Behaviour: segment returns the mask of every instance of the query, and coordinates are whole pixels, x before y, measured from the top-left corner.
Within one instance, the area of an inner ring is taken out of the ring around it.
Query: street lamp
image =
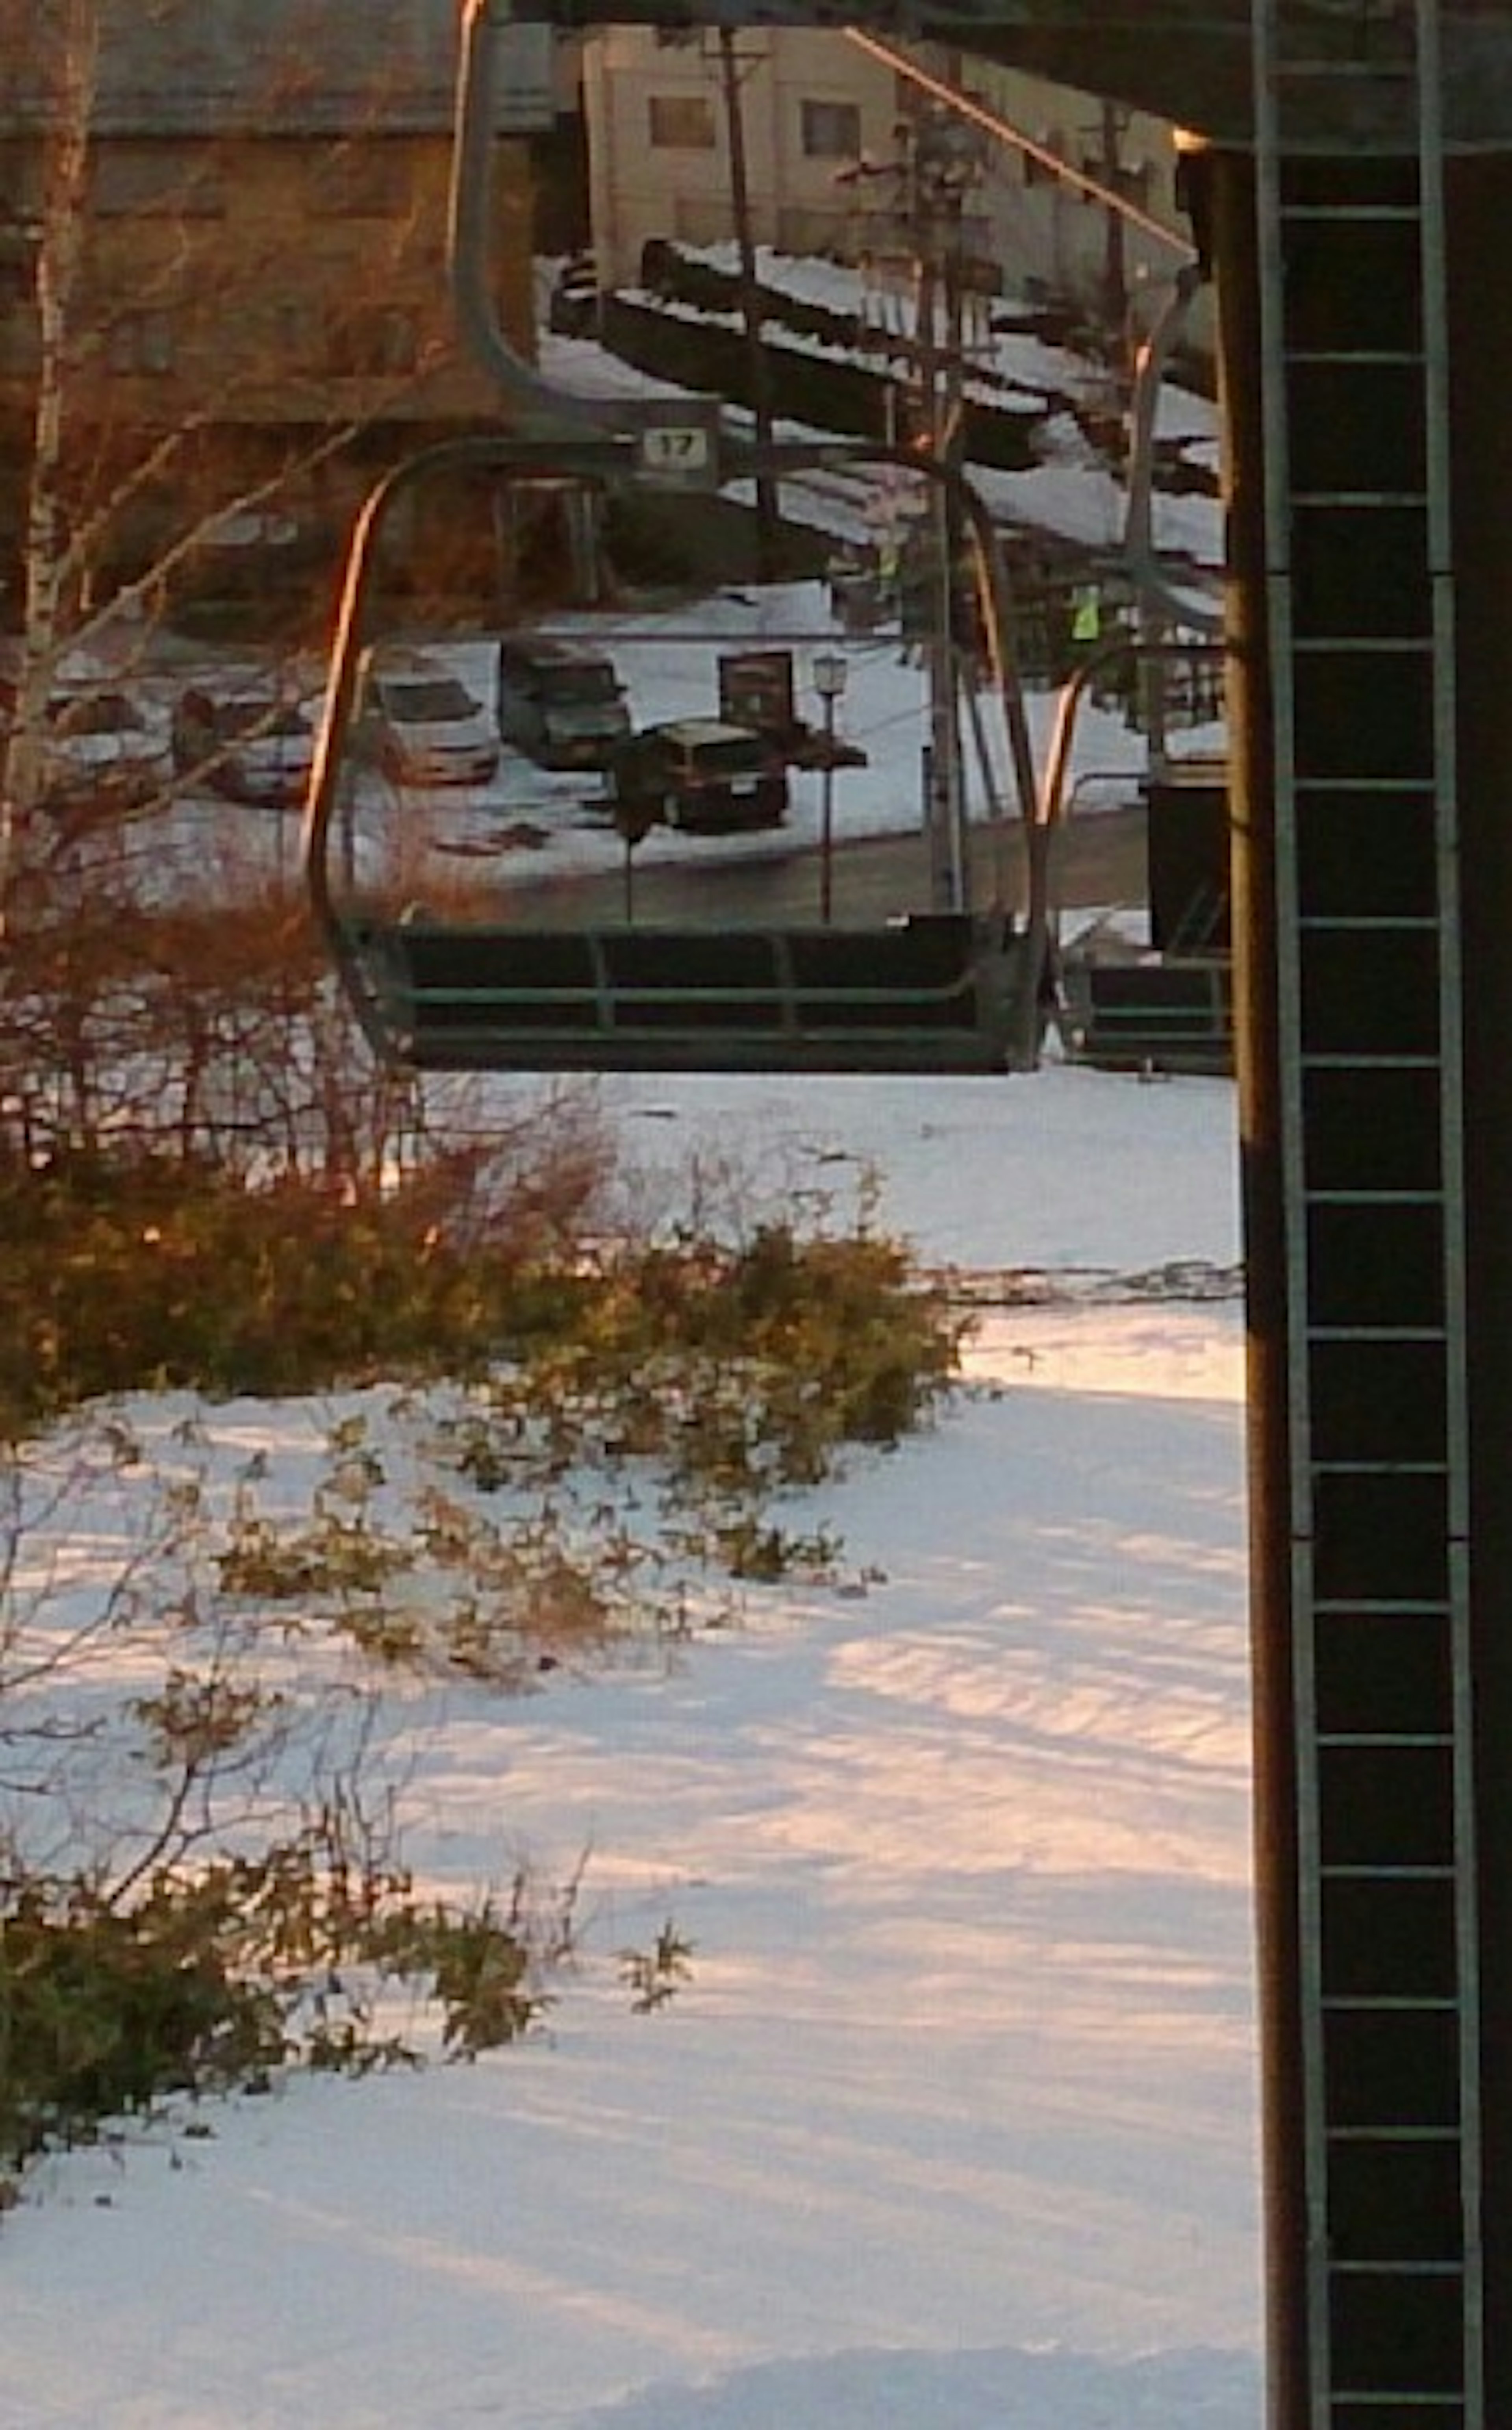
[[[812,679],[823,709],[822,780],[821,912],[822,924],[829,925],[832,908],[832,847],[836,705],[845,689],[848,672],[846,658],[833,652],[817,653],[812,663]]]

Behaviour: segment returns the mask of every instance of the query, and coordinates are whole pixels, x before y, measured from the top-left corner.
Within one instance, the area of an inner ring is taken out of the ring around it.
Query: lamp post
[[[836,705],[845,689],[848,668],[844,657],[833,652],[817,653],[812,662],[812,679],[823,709],[822,780],[821,895],[821,923],[829,925],[832,910],[832,850]]]

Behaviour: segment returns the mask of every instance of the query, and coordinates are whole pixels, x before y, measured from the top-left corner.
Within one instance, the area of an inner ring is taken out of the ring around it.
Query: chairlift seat
[[[421,919],[351,919],[341,924],[343,957],[370,1036],[388,1059],[421,1071],[611,1069],[1004,1072],[1014,1034],[1020,947],[999,921],[926,913],[872,929],[683,930],[623,927],[540,932],[499,925],[455,926]]]
[[[1065,974],[1070,1050],[1075,1059],[1106,1070],[1226,1074],[1235,1067],[1231,966],[1225,958],[1195,957],[1123,963],[1069,962]]]

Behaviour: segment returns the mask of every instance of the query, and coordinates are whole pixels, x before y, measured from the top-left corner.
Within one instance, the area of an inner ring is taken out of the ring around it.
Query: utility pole
[[[756,446],[763,451],[772,447],[773,432],[771,372],[764,342],[763,319],[751,214],[739,61],[734,29],[723,25],[717,33],[729,159],[732,209],[738,258],[738,292],[747,345]],[[756,576],[764,581],[773,578],[778,569],[777,541],[779,518],[776,485],[769,473],[758,472],[756,478]]]
[[[912,390],[916,415],[915,442],[942,467],[958,467],[964,452],[964,286],[962,271],[964,202],[979,172],[980,147],[974,129],[937,101],[927,110],[900,124],[898,160],[876,170],[860,163],[852,176],[881,175],[894,181],[897,208],[916,269]],[[958,574],[965,551],[959,506],[949,482],[934,480],[917,554],[929,607],[924,651],[929,693],[928,738],[922,755],[922,824],[926,846],[931,907],[941,912],[968,909],[969,876],[956,621]],[[908,609],[911,588],[905,580],[902,621],[906,642],[917,632]]]
[[[971,132],[945,112],[936,110],[921,118],[911,135],[908,194],[919,268],[916,345],[922,414],[929,452],[940,465],[959,464],[962,452],[963,394],[962,227],[964,198],[976,168]],[[933,483],[930,523],[934,605],[927,656],[929,689],[929,742],[924,760],[924,816],[932,908],[948,911],[967,909],[968,863],[956,638],[956,589],[963,541],[959,514],[947,482]]]
[[[1101,301],[1106,328],[1111,341],[1122,349],[1128,311],[1128,287],[1124,212],[1110,202],[1105,209],[1105,240]],[[1118,103],[1105,98],[1101,108],[1100,139],[1100,175],[1105,185],[1111,194],[1122,194],[1123,173],[1121,147],[1128,115]]]

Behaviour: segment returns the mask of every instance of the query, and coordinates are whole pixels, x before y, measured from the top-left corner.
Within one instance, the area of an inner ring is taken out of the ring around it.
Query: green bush
[[[748,1242],[727,1249],[703,1241],[629,1251],[601,1273],[596,1290],[582,1292],[556,1340],[524,1346],[525,1380],[507,1379],[497,1395],[507,1427],[527,1406],[561,1467],[581,1456],[584,1440],[595,1432],[606,1450],[664,1459],[690,1490],[739,1498],[820,1482],[844,1443],[891,1446],[925,1420],[956,1373],[963,1327],[939,1291],[917,1288],[901,1246],[868,1236],[802,1239],[782,1223],[760,1226]],[[490,1459],[499,1474],[509,1470],[497,1440],[474,1432],[469,1467],[481,1482]]]
[[[490,1900],[477,1912],[460,1917],[440,1906],[407,1912],[390,1921],[371,1937],[372,1954],[392,1972],[427,1978],[443,2013],[443,2047],[454,2057],[471,2058],[522,2038],[538,2022],[550,2005],[517,1919],[501,1919]]]
[[[565,1924],[534,1934],[520,1900],[502,1916],[488,1900],[470,1911],[415,1900],[402,1872],[367,1872],[354,1883],[317,1828],[273,1846],[257,1860],[221,1859],[189,1881],[159,1872],[134,1906],[123,1908],[87,1883],[30,1880],[0,1913],[0,2183],[41,2151],[91,2139],[103,2121],[142,2111],[172,2093],[261,2083],[286,2060],[357,2072],[418,2058],[411,2047],[376,2030],[376,1989],[387,1977],[414,1983],[441,2008],[443,2047],[449,2056],[467,2059],[525,2035],[549,2006],[542,1976],[566,1955]]]
[[[439,1214],[432,1173],[390,1191],[334,1191],[319,1177],[291,1176],[264,1189],[207,1164],[161,1155],[113,1165],[94,1157],[60,1160],[37,1173],[18,1163],[0,1169],[0,1233],[8,1244],[0,1277],[0,1423],[11,1437],[90,1397],[132,1390],[195,1387],[212,1395],[297,1393],[386,1373],[468,1373],[497,1354],[523,1316],[538,1324],[569,1286],[532,1286],[506,1227],[495,1238],[454,1240]]]
[[[112,1164],[96,1157],[0,1168],[0,1230],[8,1245],[0,1278],[0,1425],[12,1437],[89,1398],[141,1389],[196,1388],[211,1395],[298,1393],[386,1376],[476,1375],[508,1362],[502,1403],[557,1419],[560,1457],[577,1456],[583,1410],[611,1414],[619,1448],[673,1457],[686,1475],[738,1490],[817,1481],[840,1442],[894,1443],[923,1419],[955,1370],[960,1330],[939,1294],[915,1289],[901,1247],[872,1236],[801,1239],[785,1223],[762,1225],[746,1243],[634,1244],[590,1268],[568,1235],[557,1254],[523,1253],[513,1225],[477,1223],[464,1172],[439,1187],[434,1169],[390,1191],[333,1191],[319,1179],[292,1176],[265,1189],[204,1163],[161,1156]],[[472,1456],[481,1470],[489,1445],[477,1439]]]
[[[214,1915],[213,1884],[188,1892],[159,1885],[137,1912],[121,1914],[85,1885],[52,1885],[32,1881],[0,1922],[0,2168],[15,2168],[48,2142],[78,2139],[103,2119],[140,2108],[164,2092],[244,2078],[284,2057],[285,2039],[275,2003],[261,1986],[237,1979],[227,1961],[224,1916]]]

